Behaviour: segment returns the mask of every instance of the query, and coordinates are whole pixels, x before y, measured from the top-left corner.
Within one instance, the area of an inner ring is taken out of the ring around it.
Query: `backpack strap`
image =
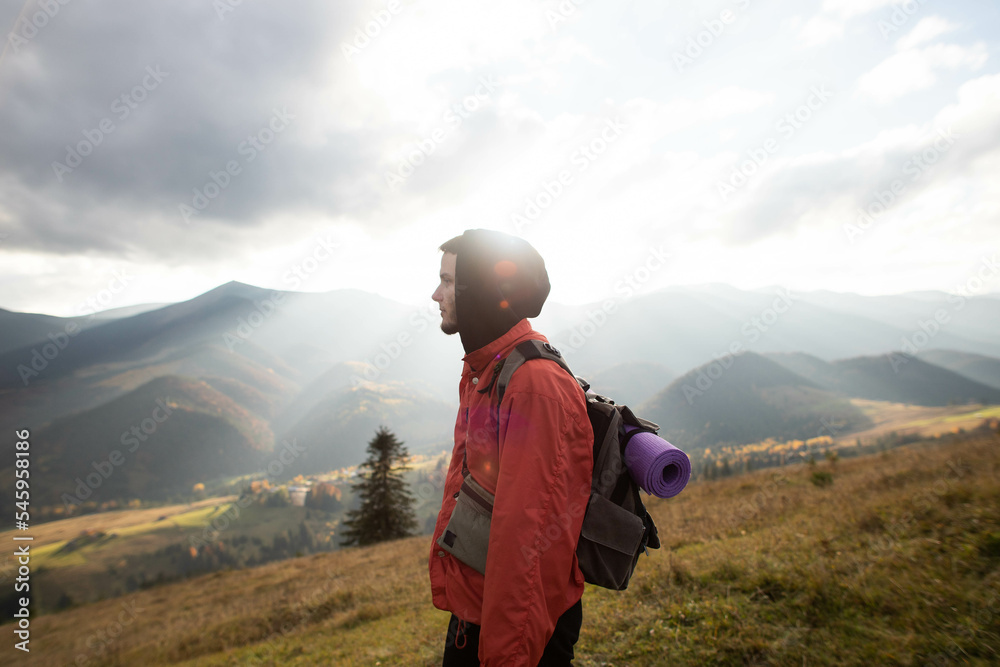
[[[532,359],[545,358],[557,363],[586,391],[590,385],[583,379],[575,376],[562,356],[561,352],[549,343],[535,339],[530,339],[519,344],[503,359],[496,365],[499,373],[495,372],[490,387],[496,380],[497,388],[497,399],[494,404],[495,414],[495,421],[499,430],[500,416],[500,406],[507,387],[514,372],[525,362]]]
[[[535,339],[531,339],[518,344],[505,360],[502,366],[497,385],[498,389],[498,395],[497,406],[501,402],[512,375],[524,362],[532,359],[545,358],[556,362],[582,386],[586,383],[581,381],[573,373],[559,351],[549,343]]]
[[[592,480],[592,491],[620,505],[629,490],[629,475],[621,475],[625,444],[634,433],[624,434],[624,424],[640,426],[645,430],[654,430],[658,428],[655,424],[638,418],[625,406],[615,406],[613,401],[600,397],[597,401],[605,405],[601,412],[605,413],[609,422],[602,441],[594,444],[594,466],[595,474]],[[526,361],[538,358],[548,359],[557,363],[576,379],[585,392],[589,389],[589,384],[574,375],[558,350],[548,343],[533,339],[521,343],[505,358],[497,384],[498,398],[496,404],[497,422],[499,426],[499,406],[513,373]],[[612,470],[614,475],[602,475],[598,472]]]

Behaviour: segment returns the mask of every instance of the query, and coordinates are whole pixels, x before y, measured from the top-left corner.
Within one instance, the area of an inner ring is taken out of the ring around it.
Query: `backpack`
[[[548,343],[536,339],[521,342],[506,358],[498,362],[489,386],[477,390],[484,394],[497,384],[496,415],[506,389],[514,372],[525,362],[534,359],[548,359],[557,363],[577,381],[586,394],[587,411],[594,433],[592,487],[577,547],[578,562],[586,582],[614,590],[625,590],[641,553],[660,547],[656,527],[640,498],[638,486],[625,466],[624,451],[630,438],[638,432],[659,432],[658,424],[636,417],[628,407],[615,404],[612,399],[589,391],[589,383],[573,375],[559,351]],[[484,574],[494,496],[475,482],[463,460],[463,481],[453,513],[437,544],[463,562]],[[625,426],[636,427],[626,434]]]
[[[574,375],[558,350],[550,344],[539,340],[529,340],[521,343],[504,360],[498,380],[497,411],[513,373],[526,361],[541,358],[556,362],[579,383],[586,394],[588,415],[594,432],[592,489],[584,519],[577,551],[578,561],[586,582],[614,590],[625,590],[641,553],[660,547],[656,526],[641,500],[639,489],[625,465],[624,452],[630,438],[642,431],[658,433],[659,425],[638,417],[626,406],[617,404],[610,398],[589,391],[590,384]],[[637,427],[626,434],[625,426]]]

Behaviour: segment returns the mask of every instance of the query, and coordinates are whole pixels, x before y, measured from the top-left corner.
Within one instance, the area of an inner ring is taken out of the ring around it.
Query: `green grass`
[[[68,553],[57,554],[70,540],[62,540],[34,548],[32,553],[36,566],[43,565],[47,568],[61,568],[87,564],[88,560],[85,554],[96,556],[101,552],[107,550],[121,551],[123,545],[126,550],[122,555],[127,554],[128,547],[124,543],[124,538],[133,537],[161,531],[172,533],[178,529],[187,529],[198,528],[208,525],[214,515],[227,509],[228,505],[217,510],[210,506],[195,509],[189,512],[173,515],[162,521],[150,521],[113,529],[110,534],[117,536],[95,544],[88,544]]]
[[[966,410],[957,414],[914,420],[905,426],[909,428],[914,428],[939,423],[951,423],[979,419],[1000,418],[1000,406],[988,406],[973,410]]]
[[[947,422],[962,421],[972,418],[979,418],[983,419],[994,418],[1000,418],[1000,406],[991,406],[969,412],[944,418],[943,421]]]
[[[170,522],[178,528],[200,528],[209,524],[215,516],[226,512],[235,503],[231,503],[217,508],[210,506],[203,507],[188,512],[171,516],[166,521]]]
[[[87,564],[87,558],[78,550],[62,554],[56,553],[68,543],[68,541],[61,541],[31,549],[32,557],[35,568],[43,566],[48,569],[73,567]]]

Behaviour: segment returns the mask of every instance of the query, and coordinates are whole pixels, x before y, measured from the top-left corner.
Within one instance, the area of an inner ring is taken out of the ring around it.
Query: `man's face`
[[[440,283],[432,296],[433,300],[439,303],[442,318],[441,329],[444,333],[450,335],[458,332],[458,323],[455,302],[455,275],[457,255],[453,253],[444,253],[441,262],[440,275]]]

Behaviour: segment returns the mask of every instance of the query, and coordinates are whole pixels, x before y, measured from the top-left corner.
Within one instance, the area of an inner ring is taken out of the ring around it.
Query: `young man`
[[[439,285],[432,297],[440,306],[444,333],[459,333],[465,350],[454,447],[431,547],[429,566],[434,606],[451,612],[443,665],[526,666],[571,664],[582,621],[583,576],[576,559],[576,548],[591,486],[593,431],[587,415],[584,392],[569,374],[551,360],[529,360],[512,376],[497,414],[494,378],[497,364],[522,340],[548,340],[526,321],[538,315],[551,288],[542,258],[525,240],[495,231],[476,229],[443,243]],[[450,520],[463,479],[463,462],[474,481],[494,497],[484,575],[455,557],[437,544]]]

